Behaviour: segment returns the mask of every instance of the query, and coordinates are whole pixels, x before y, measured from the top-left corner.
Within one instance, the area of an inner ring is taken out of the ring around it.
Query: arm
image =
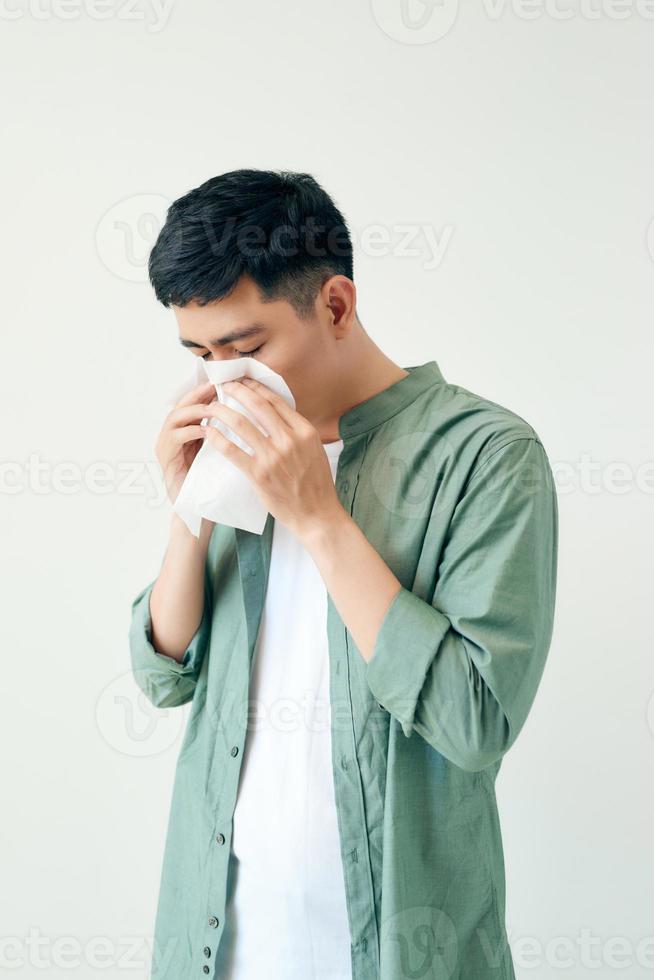
[[[556,494],[551,470],[542,443],[533,437],[515,439],[490,454],[472,474],[451,518],[433,593],[428,602],[400,584],[347,513],[327,529],[314,530],[306,542],[346,625],[366,662],[367,681],[375,698],[399,721],[407,738],[414,730],[454,764],[470,771],[479,771],[500,759],[514,742],[528,714],[543,671],[551,637],[555,601],[558,523]],[[360,603],[360,583],[365,580],[370,602]]]
[[[129,637],[132,666],[136,683],[156,707],[169,707],[183,704],[192,698],[200,667],[210,638],[212,605],[211,586],[206,559],[213,524],[203,519],[199,540],[193,536],[175,512],[171,521],[169,542],[158,577],[141,591],[133,601]]]

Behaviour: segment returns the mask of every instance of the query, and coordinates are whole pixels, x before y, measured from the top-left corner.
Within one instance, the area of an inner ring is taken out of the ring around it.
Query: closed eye
[[[239,356],[250,356],[255,354],[263,348],[264,344],[262,344],[257,347],[247,352],[235,350]],[[211,356],[211,352],[208,352],[201,357],[204,359],[206,359]]]

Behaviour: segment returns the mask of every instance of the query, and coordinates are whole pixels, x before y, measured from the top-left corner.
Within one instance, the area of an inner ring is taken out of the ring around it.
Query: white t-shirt
[[[298,540],[280,521],[274,522],[270,569],[249,694],[249,719],[234,816],[227,888],[225,931],[218,950],[215,976],[224,980],[351,980],[351,946],[335,800],[331,751],[329,668],[327,633],[327,591],[314,560]],[[323,443],[334,479],[342,441]]]

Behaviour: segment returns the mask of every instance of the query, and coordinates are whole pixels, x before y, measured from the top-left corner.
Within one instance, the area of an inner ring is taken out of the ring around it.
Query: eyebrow
[[[248,326],[230,333],[221,338],[216,338],[208,342],[212,346],[223,347],[235,341],[260,333],[266,329],[264,325],[259,323],[254,323]],[[195,347],[199,348],[208,346],[202,343],[198,343],[192,340],[184,338],[180,338],[180,343],[185,347]]]

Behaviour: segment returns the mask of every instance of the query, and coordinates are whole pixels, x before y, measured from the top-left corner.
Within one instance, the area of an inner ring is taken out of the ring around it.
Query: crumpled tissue
[[[249,478],[205,438],[191,465],[179,491],[173,507],[195,537],[199,537],[202,517],[214,522],[262,534],[269,513]],[[297,403],[283,377],[260,362],[248,357],[208,362],[198,356],[192,376],[172,393],[168,404],[174,405],[192,388],[210,380],[214,385],[219,402],[245,415],[264,435],[269,435],[243,403],[228,395],[221,386],[226,382],[242,377],[251,377],[265,385],[284,399],[293,410]],[[220,419],[202,419],[202,424],[212,424],[231,441],[250,455],[254,455],[254,451]]]

